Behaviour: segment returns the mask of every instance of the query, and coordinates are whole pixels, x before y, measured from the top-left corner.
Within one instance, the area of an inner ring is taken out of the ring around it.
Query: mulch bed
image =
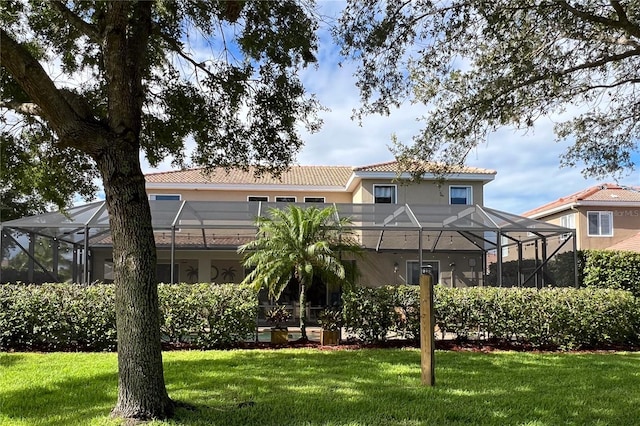
[[[535,347],[529,344],[497,340],[463,340],[454,339],[450,340],[436,340],[435,345],[436,350],[443,350],[463,352],[474,352],[487,353],[497,351],[511,351],[540,353],[555,352],[588,353],[603,353],[623,351],[630,351],[635,352],[640,351],[640,346],[630,345],[611,345],[595,347],[584,347],[579,349],[566,351],[552,345]],[[419,342],[407,340],[392,339],[384,342],[368,343],[355,340],[346,341],[338,345],[324,346],[314,341],[291,341],[286,344],[272,344],[268,342],[244,342],[231,346],[226,349],[271,349],[294,348],[314,348],[320,350],[352,350],[368,348],[419,348]],[[181,350],[198,349],[186,344],[163,344],[163,350]]]

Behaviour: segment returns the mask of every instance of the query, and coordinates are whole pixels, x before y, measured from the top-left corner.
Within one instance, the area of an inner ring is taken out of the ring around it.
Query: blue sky
[[[401,142],[408,143],[420,127],[418,119],[425,110],[425,106],[406,104],[387,117],[375,116],[366,117],[361,124],[351,119],[352,110],[359,106],[359,96],[353,76],[355,65],[344,61],[338,54],[338,49],[326,33],[321,36],[318,57],[318,67],[310,67],[303,72],[303,80],[310,93],[314,93],[329,111],[319,113],[324,121],[323,129],[315,134],[302,133],[306,143],[298,158],[297,164],[310,165],[364,165],[393,160],[389,148],[392,134],[396,135]],[[560,158],[567,147],[567,143],[556,143],[553,131],[554,122],[561,118],[539,118],[534,128],[526,133],[508,128],[501,129],[479,143],[478,148],[469,155],[467,164],[496,170],[497,174],[494,181],[485,186],[485,206],[518,214],[558,198],[599,183],[613,182],[612,178],[601,180],[583,178],[579,169],[569,168],[560,168]],[[320,1],[319,5],[326,14],[335,14],[340,8],[341,2]],[[640,185],[640,175],[635,171],[619,183],[630,185]],[[167,170],[171,168],[168,161],[155,170],[144,165],[144,172]],[[572,116],[569,111],[562,119]]]

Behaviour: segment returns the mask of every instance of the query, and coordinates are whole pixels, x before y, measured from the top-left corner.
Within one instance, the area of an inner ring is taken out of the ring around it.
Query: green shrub
[[[45,284],[41,285],[0,285],[0,349],[36,350],[111,350],[116,347],[115,314],[113,303],[113,287],[105,285],[84,286],[65,284]]]
[[[114,287],[111,283],[86,286],[71,284],[48,284],[38,285],[6,284],[0,286],[0,350],[114,350],[116,346],[116,333],[114,299]],[[161,311],[161,330],[164,340],[174,342],[186,342],[200,348],[224,347],[244,339],[255,331],[257,304],[256,294],[251,287],[233,284],[216,285],[206,284],[159,285],[159,303]]]
[[[636,297],[640,297],[640,253],[624,251],[594,250],[590,250],[586,253],[583,282],[585,286],[590,287],[621,289],[627,290],[633,293]]]
[[[390,286],[386,286],[373,289],[361,287],[348,292],[343,293],[343,308],[345,323],[347,330],[356,334],[358,338],[366,342],[384,341],[397,320],[397,312],[394,310],[395,306],[395,288]]]
[[[640,340],[640,301],[629,292],[623,290],[588,288],[547,288],[538,290],[531,288],[500,288],[490,287],[448,288],[436,284],[434,288],[434,315],[437,328],[442,337],[451,332],[459,339],[476,338],[491,338],[541,347],[550,345],[565,349],[600,346],[608,344],[638,344]],[[419,338],[419,286],[401,286],[376,289],[362,289],[344,295],[344,307],[348,327],[365,341],[383,341],[389,331],[396,331],[400,337],[415,339]]]
[[[250,285],[228,284],[161,284],[159,288],[159,301],[162,319],[161,324],[161,331],[167,340],[173,342],[185,342],[193,344],[199,348],[205,348],[224,347],[245,339],[255,332],[257,311],[257,295]]]

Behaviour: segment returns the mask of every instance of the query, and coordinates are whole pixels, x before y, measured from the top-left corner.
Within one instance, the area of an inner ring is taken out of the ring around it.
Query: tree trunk
[[[156,278],[156,251],[149,204],[139,161],[139,152],[129,142],[115,143],[95,158],[103,179],[113,244],[116,323],[117,329],[119,382],[118,401],[112,412],[113,416],[137,419],[161,419],[172,416],[174,406],[167,393],[164,382],[160,334],[158,296]]]
[[[306,296],[306,290],[305,281],[301,279],[300,286],[300,320],[301,340],[306,341],[308,340],[306,329],[306,324],[307,320],[306,315],[306,303],[307,305]]]

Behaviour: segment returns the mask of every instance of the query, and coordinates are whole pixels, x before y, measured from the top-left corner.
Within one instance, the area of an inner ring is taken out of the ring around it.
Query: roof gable
[[[522,214],[527,217],[541,217],[556,212],[568,209],[576,205],[594,203],[615,207],[617,205],[624,205],[630,203],[640,203],[640,187],[635,187],[621,186],[616,184],[606,183],[593,186],[574,193],[543,205]]]

